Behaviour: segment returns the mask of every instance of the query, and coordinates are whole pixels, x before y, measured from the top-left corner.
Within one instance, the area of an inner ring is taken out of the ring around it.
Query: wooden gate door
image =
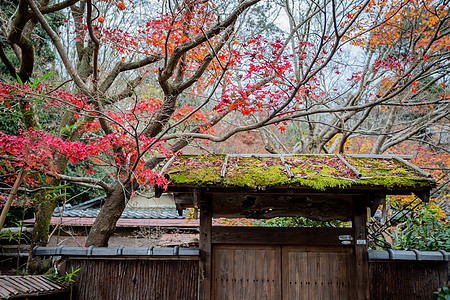
[[[356,299],[355,286],[356,280],[355,267],[353,251],[353,247],[338,247],[322,246],[318,247],[308,246],[283,246],[282,251],[282,258],[283,300],[311,300],[315,299],[319,300],[326,299]]]
[[[247,299],[270,300],[277,300],[282,299],[281,264],[281,246],[277,245],[214,245],[213,250],[213,282],[212,295],[211,299],[220,300],[243,300]]]
[[[270,300],[297,300],[356,299],[355,288],[355,265],[353,251],[353,247],[270,245],[213,245],[212,299],[221,300],[265,299]]]

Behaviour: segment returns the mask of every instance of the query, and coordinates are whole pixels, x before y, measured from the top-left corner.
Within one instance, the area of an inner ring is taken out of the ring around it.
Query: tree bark
[[[34,199],[37,204],[35,222],[32,235],[31,244],[31,250],[36,246],[47,246],[49,237],[51,217],[61,197],[56,197],[46,190],[42,190],[34,195]],[[28,274],[38,273],[45,273],[51,266],[51,261],[48,259],[30,255],[27,262],[27,270]],[[70,130],[65,128],[75,124],[76,120],[73,116],[73,112],[66,112],[63,116],[60,127],[58,131],[61,132],[61,137],[72,140],[79,140],[81,133],[74,133]],[[59,156],[55,161],[57,170],[61,174],[65,173],[68,161],[65,156]],[[56,186],[60,185],[61,180],[57,179],[53,179],[50,183],[42,183],[42,186]],[[39,177],[34,179],[39,180]]]
[[[58,202],[58,197],[54,197],[44,190],[35,195],[36,207],[36,213],[35,222],[32,234],[31,245],[32,249],[36,246],[47,246],[48,240],[51,217],[54,210]],[[45,258],[37,256],[29,255],[27,263],[27,273],[32,274],[36,273],[38,274],[45,273],[51,266],[51,261]]]
[[[110,192],[107,195],[105,202],[90,231],[85,246],[107,247],[109,239],[114,233],[116,228],[116,224],[126,206],[126,203],[130,196],[131,186],[122,186],[121,182],[117,181],[112,185]]]

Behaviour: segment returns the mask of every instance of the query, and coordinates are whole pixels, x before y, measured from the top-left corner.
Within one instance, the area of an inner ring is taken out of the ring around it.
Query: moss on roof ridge
[[[239,187],[258,190],[283,186],[298,187],[308,187],[319,190],[324,190],[328,188],[346,188],[354,186],[383,187],[387,189],[400,188],[420,188],[433,186],[433,181],[420,175],[415,171],[399,162],[387,159],[382,160],[350,157],[351,162],[361,161],[361,165],[354,167],[365,167],[359,171],[365,176],[359,178],[335,156],[313,155],[291,155],[285,156],[286,163],[294,175],[294,178],[290,178],[286,167],[279,157],[275,156],[271,157],[243,157],[229,156],[225,175],[222,179],[220,175],[226,155],[183,155],[174,160],[164,173],[169,177],[169,181],[173,184],[200,186]],[[370,165],[375,165],[386,168],[367,170]]]

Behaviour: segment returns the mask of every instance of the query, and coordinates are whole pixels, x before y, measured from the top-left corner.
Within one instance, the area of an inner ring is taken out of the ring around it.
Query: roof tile
[[[185,215],[179,217],[178,212],[175,208],[156,208],[158,209],[150,208],[127,208],[122,212],[121,218],[128,219],[184,219]],[[96,218],[100,211],[100,208],[89,208],[87,209],[70,209],[62,211],[62,217],[69,217],[92,218]],[[61,213],[59,211],[55,211],[53,214],[54,217],[61,217]]]

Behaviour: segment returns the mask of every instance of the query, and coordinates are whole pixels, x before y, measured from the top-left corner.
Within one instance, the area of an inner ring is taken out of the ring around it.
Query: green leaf
[[[23,86],[23,82],[17,73],[16,75],[17,80],[21,86],[22,84]]]
[[[41,82],[46,79],[56,74],[53,72],[49,72],[51,73],[48,73],[42,76],[39,80],[39,82]]]

